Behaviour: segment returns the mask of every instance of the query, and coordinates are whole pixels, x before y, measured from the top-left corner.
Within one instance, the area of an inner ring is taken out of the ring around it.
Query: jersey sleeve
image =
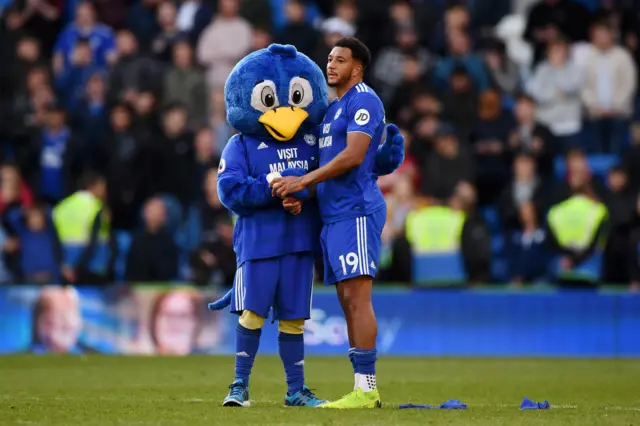
[[[268,205],[274,200],[265,174],[255,178],[249,175],[246,152],[246,146],[239,135],[234,135],[223,150],[218,170],[218,194],[223,205],[233,212],[241,216],[248,214],[254,209]]]
[[[349,122],[347,128],[347,133],[354,132],[364,133],[373,138],[374,135],[380,124],[384,122],[384,111],[381,101],[372,93],[366,92],[356,94],[350,102],[348,111],[349,115]]]

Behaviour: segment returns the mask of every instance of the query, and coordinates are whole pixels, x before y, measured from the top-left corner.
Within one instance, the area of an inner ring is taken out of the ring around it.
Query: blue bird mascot
[[[240,316],[236,331],[235,379],[229,387],[229,393],[223,402],[224,406],[249,406],[249,378],[258,349],[262,326],[271,311],[273,321],[278,321],[278,348],[284,367],[288,390],[285,399],[285,406],[317,407],[327,402],[317,398],[304,382],[304,323],[310,314],[315,255],[319,252],[321,223],[316,200],[308,189],[291,195],[293,199],[281,200],[273,195],[268,183],[276,176],[300,175],[317,168],[319,159],[318,128],[328,108],[328,90],[322,71],[313,61],[290,45],[273,44],[244,57],[233,69],[225,85],[225,98],[228,123],[241,133],[231,138],[223,152],[218,171],[218,193],[223,204],[238,217],[234,231],[234,249],[238,262],[233,288],[222,298],[208,306],[210,310],[219,310],[231,305],[231,312]],[[377,150],[375,172],[380,175],[391,173],[401,165],[404,158],[404,140],[396,126],[388,125],[386,141]]]

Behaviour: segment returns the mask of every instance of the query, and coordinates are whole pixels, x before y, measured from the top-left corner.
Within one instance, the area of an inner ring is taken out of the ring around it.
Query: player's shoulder
[[[348,100],[349,107],[350,106],[354,105],[371,107],[373,108],[378,107],[382,107],[382,103],[376,92],[370,87],[364,83],[358,83],[354,88],[355,92],[353,94]]]
[[[373,99],[380,100],[375,90],[366,84],[361,82],[354,87],[355,91],[351,99]]]

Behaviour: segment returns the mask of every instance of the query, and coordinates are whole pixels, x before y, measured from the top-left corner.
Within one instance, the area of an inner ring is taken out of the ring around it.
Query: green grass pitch
[[[195,356],[180,358],[150,357],[90,356],[86,357],[17,355],[0,357],[0,425],[339,425],[581,425],[640,425],[640,360],[462,359],[402,358],[381,357],[378,366],[378,378],[383,404],[382,410],[342,410],[283,408],[285,388],[282,368],[278,357],[257,357],[251,384],[252,408],[221,408],[221,403],[233,374],[233,357]],[[350,363],[345,358],[307,358],[307,383],[322,397],[334,399],[349,391],[353,385]],[[459,399],[469,405],[468,410],[398,410],[397,405],[405,403],[440,403],[449,399]],[[519,405],[524,395],[536,400],[550,399],[552,410],[520,411]]]

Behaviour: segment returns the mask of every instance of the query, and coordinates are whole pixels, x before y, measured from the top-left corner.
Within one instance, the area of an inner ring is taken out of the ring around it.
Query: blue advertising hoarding
[[[451,291],[402,291],[376,291],[373,300],[378,319],[378,351],[388,355],[509,357],[640,357],[640,296],[624,293],[570,292],[550,292],[546,293]],[[9,286],[0,288],[0,353],[34,352],[43,353],[54,351],[72,353],[153,354],[186,355],[192,353],[233,354],[236,317],[226,312],[206,312],[206,302],[215,299],[215,293],[189,288],[136,287],[121,292],[88,287],[77,288]],[[306,352],[310,355],[344,355],[348,348],[346,325],[334,292],[321,291],[314,294],[312,317],[305,325]],[[259,351],[264,354],[277,354],[277,326],[266,323]]]

